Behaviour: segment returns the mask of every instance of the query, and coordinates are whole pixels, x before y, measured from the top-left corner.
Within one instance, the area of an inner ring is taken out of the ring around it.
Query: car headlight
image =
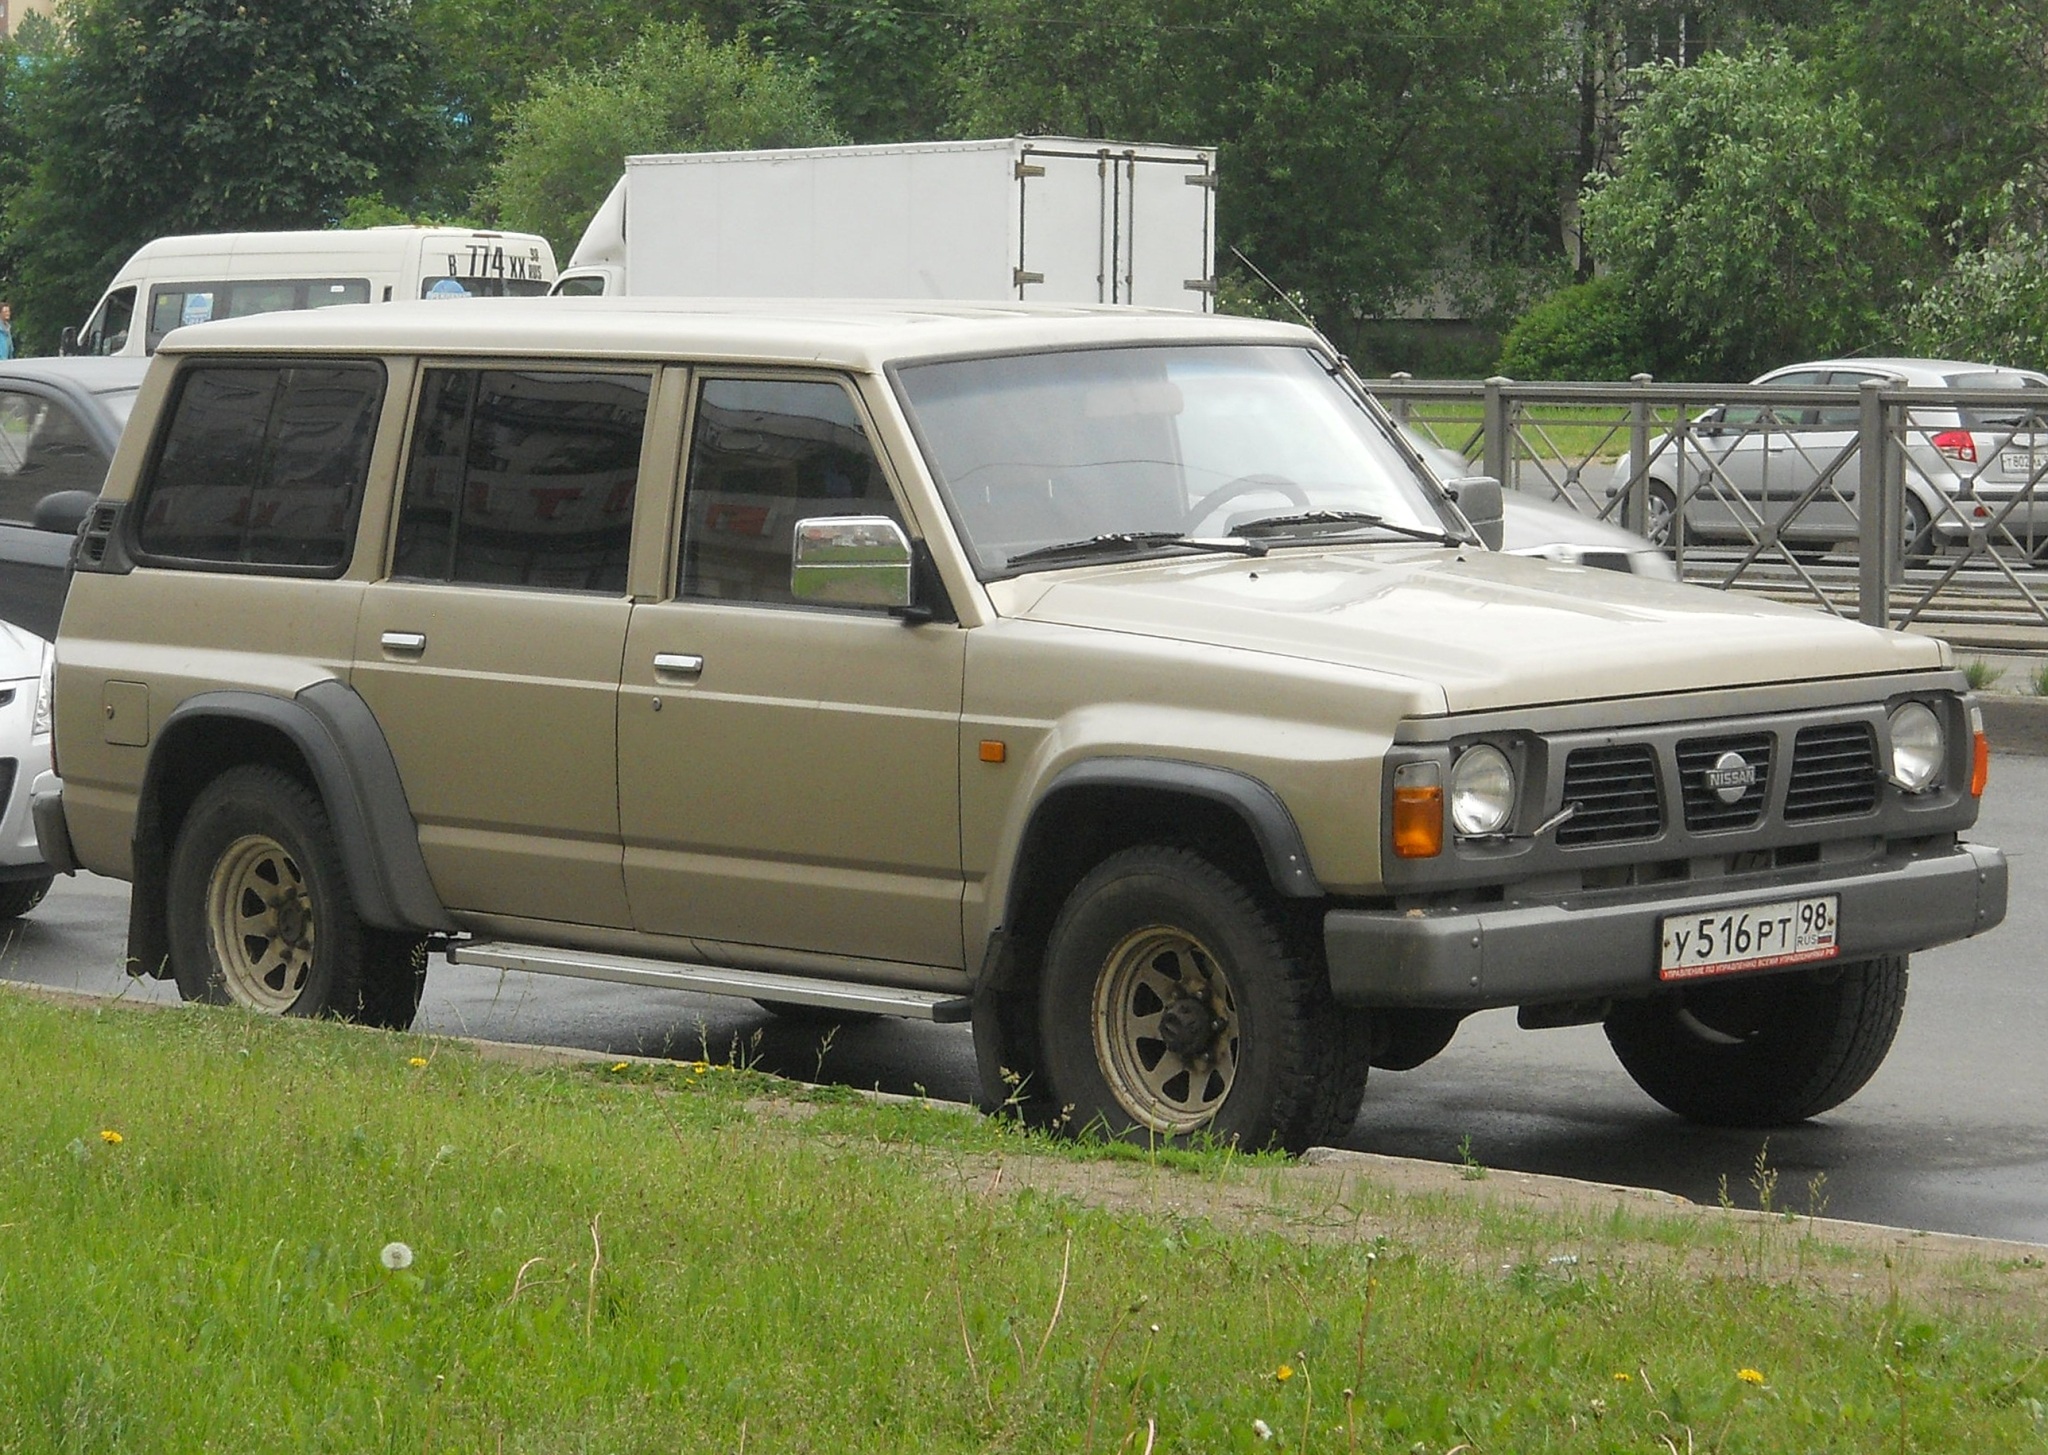
[[[1508,822],[1514,806],[1516,792],[1515,773],[1505,754],[1491,745],[1479,744],[1463,751],[1452,766],[1450,789],[1452,823],[1457,833],[1466,836],[1482,836],[1500,832]]]
[[[1937,783],[1946,754],[1945,734],[1938,716],[1924,702],[1910,701],[1902,704],[1890,714],[1889,723],[1892,753],[1892,777],[1896,785],[1912,793],[1923,792]]]
[[[53,676],[54,653],[45,651],[32,720],[32,736],[48,736],[52,730]]]

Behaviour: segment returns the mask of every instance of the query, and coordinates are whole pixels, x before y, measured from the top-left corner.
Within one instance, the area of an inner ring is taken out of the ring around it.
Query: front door
[[[674,599],[634,608],[619,698],[619,784],[627,886],[636,925],[646,933],[956,969],[962,962],[958,754],[965,633],[942,621],[911,626],[883,611],[798,605],[789,588],[793,525],[802,518],[848,514],[902,516],[852,390],[834,377],[708,377],[697,382]]]
[[[631,606],[626,596],[626,563],[652,374],[634,369],[556,370],[448,367],[423,370],[390,576],[368,587],[358,624],[353,682],[383,725],[420,833],[422,851],[442,901],[457,911],[627,928],[617,803],[616,693]]]

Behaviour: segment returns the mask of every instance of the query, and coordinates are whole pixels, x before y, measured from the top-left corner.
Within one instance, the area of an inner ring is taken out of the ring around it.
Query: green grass
[[[1483,1199],[1502,1178],[1427,1197],[1262,1158],[1062,1147],[959,1111],[802,1090],[741,1069],[629,1065],[543,1069],[483,1060],[461,1045],[215,1012],[78,1008],[11,993],[0,1002],[0,1449],[12,1451],[1353,1451],[1862,1451],[2038,1448],[2047,1393],[2038,1263],[1974,1267],[1920,1296],[1891,1260],[1826,1244],[1795,1218],[1627,1211],[1531,1212]],[[410,1248],[409,1267],[384,1266],[390,1243]]]

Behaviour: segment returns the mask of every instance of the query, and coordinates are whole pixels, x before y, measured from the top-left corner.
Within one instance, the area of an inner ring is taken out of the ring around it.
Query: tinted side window
[[[371,288],[366,279],[287,279],[197,282],[156,285],[151,288],[147,341],[152,352],[168,332],[178,327],[224,318],[370,302]]]
[[[81,489],[98,492],[104,481],[108,460],[83,423],[66,404],[24,391],[0,389],[0,520],[29,521],[37,501],[50,492]]]
[[[137,544],[146,555],[191,561],[336,573],[347,563],[384,387],[384,370],[374,363],[310,363],[300,364],[194,364],[180,371],[167,425],[144,483]]]
[[[651,388],[651,375],[430,368],[425,371],[407,471],[392,575],[424,580],[624,593],[633,504]]]
[[[801,518],[835,515],[884,515],[902,521],[851,397],[839,383],[712,379],[701,386],[689,466],[682,558],[682,595],[692,597],[793,604],[790,583],[794,525]]]

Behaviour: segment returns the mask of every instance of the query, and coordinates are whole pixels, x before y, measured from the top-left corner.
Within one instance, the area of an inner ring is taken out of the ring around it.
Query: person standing
[[[15,355],[12,323],[11,304],[0,300],[0,360],[12,359]]]

